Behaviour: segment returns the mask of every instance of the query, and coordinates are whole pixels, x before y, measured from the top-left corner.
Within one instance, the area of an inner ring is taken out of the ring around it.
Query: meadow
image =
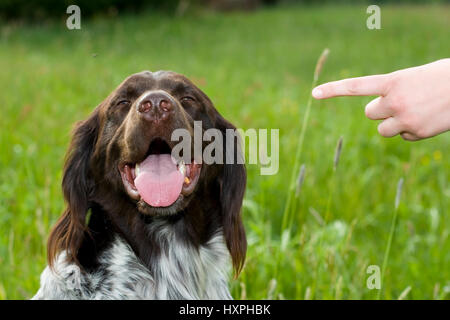
[[[382,265],[392,221],[398,180],[404,179],[393,240],[380,295],[380,299],[450,299],[450,159],[450,133],[418,142],[405,142],[399,137],[387,139],[378,135],[375,122],[365,119],[364,108],[370,97],[340,98],[312,103],[299,162],[295,164],[296,149],[304,118],[316,61],[325,47],[331,50],[319,79],[320,83],[340,78],[387,72],[433,61],[450,55],[450,6],[382,6],[382,30],[367,30],[364,6],[341,6],[281,7],[248,12],[225,13],[195,12],[179,17],[148,12],[82,20],[82,30],[67,31],[64,19],[39,25],[0,24],[0,97],[2,114],[0,123],[0,299],[26,299],[32,297],[39,287],[39,276],[46,264],[46,241],[49,230],[64,208],[60,185],[63,161],[73,124],[87,116],[99,102],[129,74],[145,70],[173,70],[187,75],[210,97],[221,114],[240,128],[280,129],[280,163],[277,175],[261,176],[258,165],[248,165],[248,183],[243,210],[249,245],[245,268],[239,278],[231,281],[232,295],[238,299],[376,299],[379,291],[367,288],[368,265]],[[287,232],[283,219],[291,180],[298,175],[292,168],[305,164],[304,181],[298,194],[293,194]],[[338,167],[333,168],[336,144],[341,136],[343,143]]]

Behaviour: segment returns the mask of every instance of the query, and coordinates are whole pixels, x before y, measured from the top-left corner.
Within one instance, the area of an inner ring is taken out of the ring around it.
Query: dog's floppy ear
[[[50,234],[47,247],[48,263],[51,267],[57,255],[61,250],[66,250],[68,260],[78,264],[77,254],[87,230],[86,225],[86,215],[90,206],[89,196],[93,191],[94,184],[90,176],[89,167],[90,160],[97,140],[99,123],[98,106],[88,119],[80,122],[76,125],[68,152],[67,153],[64,168],[62,184],[63,193],[66,203],[66,209],[53,228]]]
[[[227,246],[231,256],[236,278],[242,270],[245,260],[247,245],[246,237],[241,215],[241,210],[246,184],[246,172],[241,148],[240,137],[229,134],[228,135],[228,140],[226,130],[231,128],[230,132],[235,132],[236,128],[226,120],[222,116],[218,115],[216,125],[223,133],[224,149],[224,160],[223,169],[220,180],[221,184],[220,198],[222,215],[223,230]],[[229,139],[232,136],[231,142]]]

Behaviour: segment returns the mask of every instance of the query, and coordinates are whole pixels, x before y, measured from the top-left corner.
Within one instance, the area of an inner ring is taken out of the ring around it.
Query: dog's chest
[[[33,299],[231,299],[228,288],[229,254],[221,233],[217,233],[206,245],[196,248],[189,244],[168,237],[162,242],[161,253],[152,263],[152,273],[142,264],[131,249],[121,238],[117,237],[109,248],[103,252],[99,258],[100,266],[94,271],[90,273],[81,272],[80,267],[65,262],[65,253],[61,253],[52,270],[48,267],[41,274],[41,287]]]

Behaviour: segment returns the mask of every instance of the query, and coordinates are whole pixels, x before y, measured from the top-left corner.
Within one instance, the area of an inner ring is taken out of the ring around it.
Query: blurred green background
[[[261,176],[257,165],[248,166],[248,184],[243,211],[249,244],[246,266],[240,277],[231,282],[233,296],[238,299],[374,299],[379,292],[367,288],[367,266],[382,264],[393,215],[397,181],[405,178],[394,237],[381,299],[450,299],[450,186],[450,133],[415,143],[404,142],[400,137],[386,139],[377,135],[377,123],[364,118],[364,106],[371,98],[341,98],[313,103],[301,159],[306,168],[305,182],[295,203],[292,233],[282,235],[281,222],[294,162],[294,156],[316,61],[324,47],[331,50],[319,82],[346,77],[389,72],[450,56],[450,8],[449,4],[381,5],[381,30],[366,29],[367,5],[297,5],[290,3],[244,11],[225,12],[190,8],[177,13],[145,9],[137,13],[116,11],[84,19],[82,10],[82,30],[68,31],[65,25],[65,11],[57,18],[29,24],[19,19],[0,23],[0,97],[2,114],[0,123],[0,299],[28,299],[38,290],[40,273],[45,266],[47,234],[64,207],[60,187],[63,159],[74,122],[83,119],[129,74],[145,70],[170,69],[187,75],[209,96],[222,114],[240,128],[280,128],[280,170],[275,176]],[[333,174],[333,160],[336,143],[341,135],[344,142],[339,166]]]

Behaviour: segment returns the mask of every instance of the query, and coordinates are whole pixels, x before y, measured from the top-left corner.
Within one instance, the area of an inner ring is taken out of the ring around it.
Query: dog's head
[[[85,223],[88,210],[95,205],[101,206],[104,211],[118,216],[131,213],[136,217],[127,217],[131,227],[131,220],[138,216],[162,219],[181,214],[192,217],[202,210],[202,218],[196,217],[198,224],[204,223],[209,210],[216,215],[225,237],[235,270],[239,272],[244,261],[246,248],[245,235],[240,215],[246,180],[244,164],[207,164],[194,157],[194,121],[201,121],[202,131],[213,128],[221,132],[225,141],[225,130],[236,128],[219,114],[208,97],[187,78],[177,73],[164,71],[154,72],[145,71],[128,77],[96,108],[87,120],[81,122],[76,126],[67,156],[62,183],[67,209],[51,233],[48,251],[50,264],[60,250],[66,250],[75,262],[82,239],[89,230]],[[180,157],[171,157],[172,150],[178,142],[171,139],[175,129],[183,129],[191,139],[191,155],[180,153]],[[224,142],[221,150],[225,156],[230,145]],[[236,140],[231,144],[235,153],[240,151]],[[209,142],[202,142],[202,151]]]

